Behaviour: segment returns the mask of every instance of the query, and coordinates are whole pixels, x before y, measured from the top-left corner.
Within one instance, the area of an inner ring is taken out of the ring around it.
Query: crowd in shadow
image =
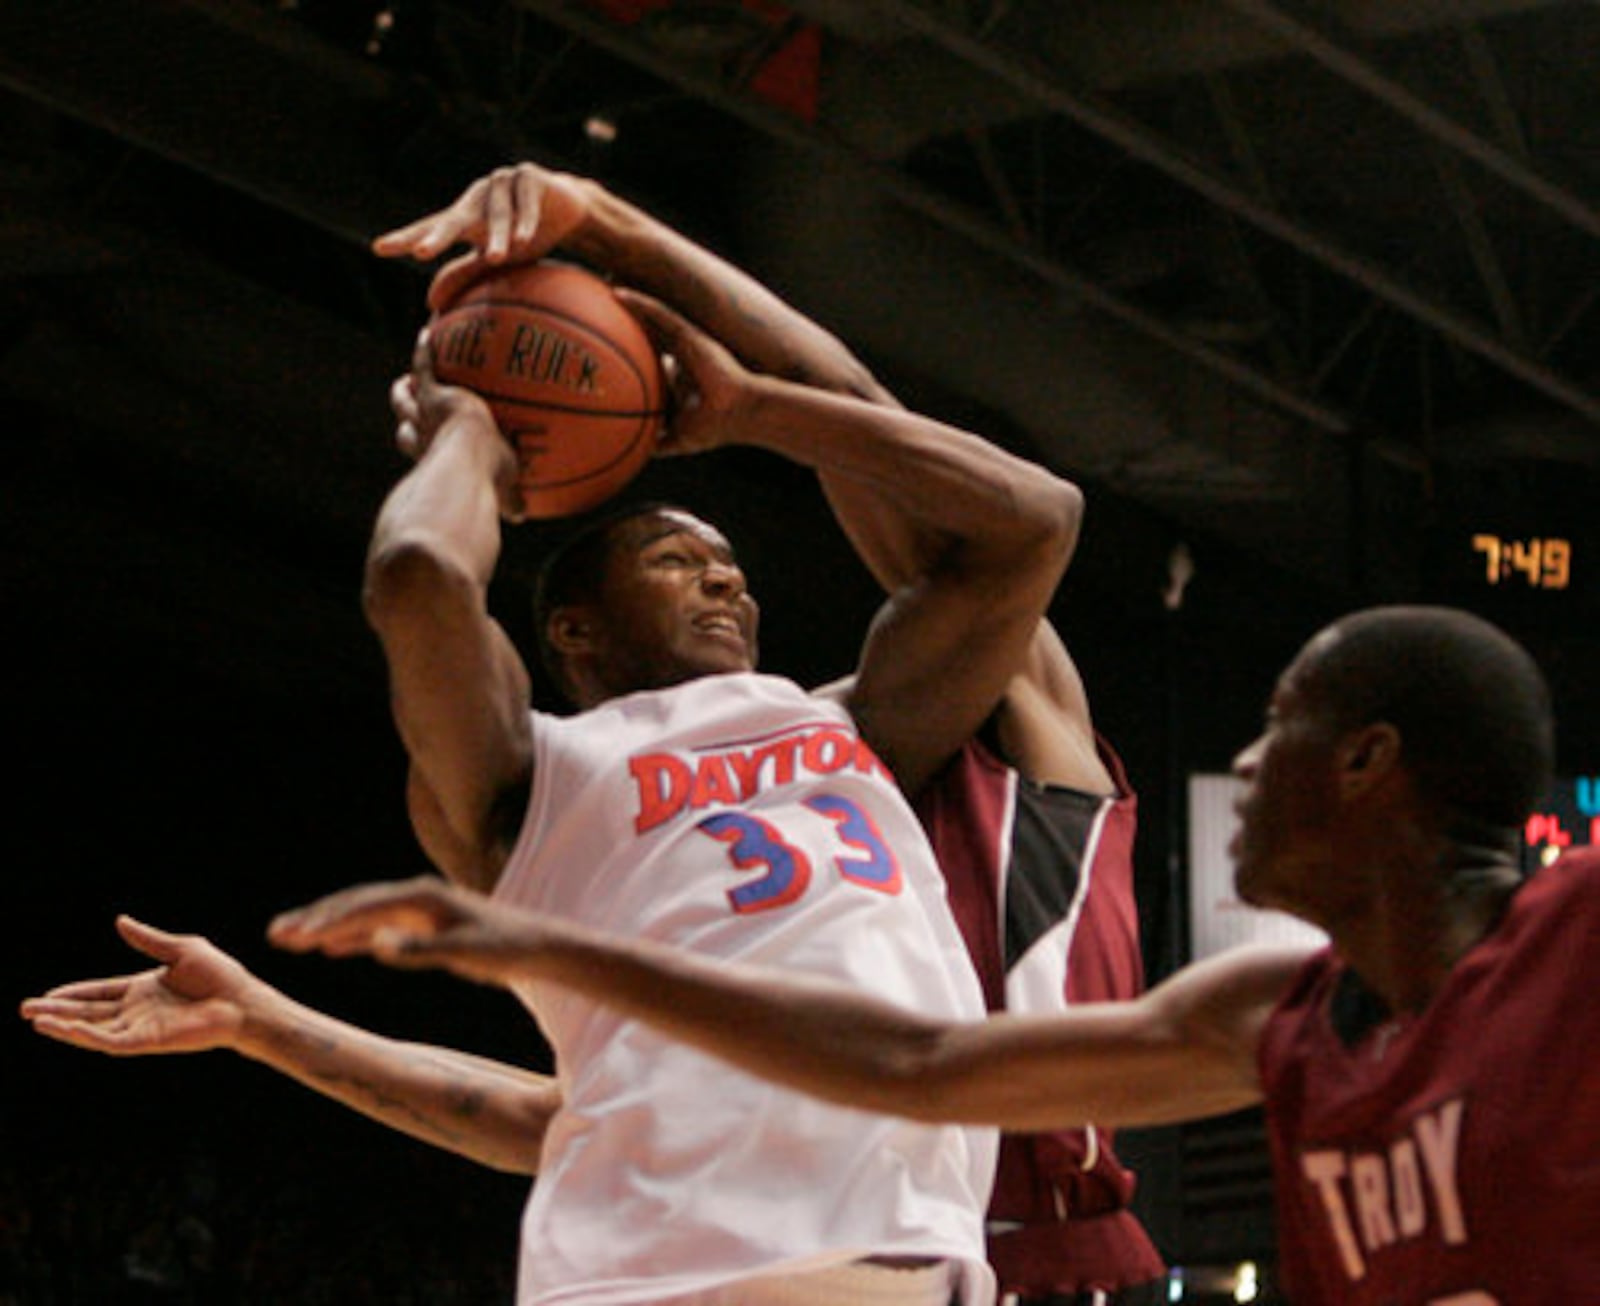
[[[514,1299],[517,1213],[525,1185],[446,1158],[443,1170],[424,1160],[421,1178],[369,1165],[356,1177],[311,1149],[279,1148],[263,1163],[193,1151],[182,1158],[72,1156],[55,1161],[0,1159],[0,1306],[378,1306],[505,1306]]]

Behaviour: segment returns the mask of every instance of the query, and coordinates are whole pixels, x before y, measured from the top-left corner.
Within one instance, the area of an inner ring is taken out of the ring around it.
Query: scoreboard
[[[1600,775],[1563,778],[1558,780],[1525,824],[1523,842],[1523,866],[1526,871],[1552,861],[1568,848],[1600,842]]]

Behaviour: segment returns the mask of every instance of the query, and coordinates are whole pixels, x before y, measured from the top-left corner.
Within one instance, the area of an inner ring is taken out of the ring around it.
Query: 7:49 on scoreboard
[[[1483,577],[1486,584],[1556,591],[1567,590],[1572,582],[1573,560],[1572,540],[1560,536],[1532,537],[1524,539],[1506,538],[1496,534],[1476,533],[1471,538],[1472,549],[1482,557],[1484,568]]]

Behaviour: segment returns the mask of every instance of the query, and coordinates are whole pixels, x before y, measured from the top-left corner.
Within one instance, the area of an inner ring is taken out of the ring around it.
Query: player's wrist
[[[719,426],[726,436],[717,443],[760,448],[810,466],[817,465],[817,440],[804,411],[821,396],[831,397],[831,392],[767,373],[747,373],[739,379],[722,405]]]
[[[446,402],[447,406],[439,419],[434,437],[429,444],[429,451],[457,448],[464,450],[493,477],[511,448],[487,405],[479,396],[463,387],[454,387],[454,392]]]
[[[577,257],[594,268],[607,272],[619,270],[618,264],[626,264],[636,241],[642,237],[648,220],[643,213],[592,179],[572,174],[561,174],[558,183],[568,189],[570,201],[580,216],[576,224],[560,243],[560,250]]]
[[[292,1005],[280,992],[261,982],[257,981],[230,996],[233,1012],[220,1045],[252,1059],[264,1061],[271,1060],[270,1051],[281,1039],[283,1031],[287,1028]]]

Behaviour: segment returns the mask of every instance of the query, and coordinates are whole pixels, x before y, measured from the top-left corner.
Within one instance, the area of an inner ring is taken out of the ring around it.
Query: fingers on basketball
[[[518,457],[520,491],[526,517],[561,518],[588,510],[615,496],[641,471],[654,449],[663,411],[663,383],[656,349],[650,337],[604,281],[573,265],[548,260],[486,270],[436,310],[428,332],[434,371],[439,381],[471,388],[486,401]]]

